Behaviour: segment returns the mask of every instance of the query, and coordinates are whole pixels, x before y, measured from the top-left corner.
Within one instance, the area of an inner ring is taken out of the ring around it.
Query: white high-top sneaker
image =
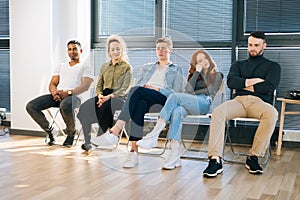
[[[163,169],[168,169],[170,170],[181,166],[181,162],[180,158],[181,154],[180,146],[180,142],[175,140],[172,140],[171,143],[171,154],[170,152],[169,156],[165,162],[164,166],[163,164]]]
[[[135,167],[138,163],[138,157],[137,152],[129,152],[128,156],[127,158],[123,164],[123,168],[131,168]]]
[[[158,144],[158,140],[159,134],[157,134],[149,133],[136,143],[138,146],[144,149],[149,149],[153,147],[156,147]]]

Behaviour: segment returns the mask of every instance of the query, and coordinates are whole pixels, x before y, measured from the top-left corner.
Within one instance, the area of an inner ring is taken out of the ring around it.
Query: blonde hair
[[[159,43],[163,42],[167,43],[169,49],[173,49],[173,43],[171,39],[167,37],[162,37],[164,38],[160,38],[156,40],[156,44]]]
[[[129,62],[129,59],[127,53],[127,46],[125,42],[122,37],[121,37],[117,35],[112,35],[107,39],[106,46],[107,60],[111,60],[111,58],[109,54],[110,43],[115,42],[119,43],[122,49],[122,53],[121,58],[123,61]]]

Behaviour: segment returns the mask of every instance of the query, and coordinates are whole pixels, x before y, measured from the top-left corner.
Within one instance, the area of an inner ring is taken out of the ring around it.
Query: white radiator
[[[283,133],[284,131],[283,137],[283,141],[289,141],[296,142],[300,142],[300,130],[284,130]]]

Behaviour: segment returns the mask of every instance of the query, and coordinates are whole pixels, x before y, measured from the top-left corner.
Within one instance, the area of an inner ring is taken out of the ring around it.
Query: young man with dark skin
[[[58,107],[60,110],[63,119],[66,125],[65,131],[67,135],[67,137],[63,144],[65,146],[70,148],[73,144],[74,136],[76,131],[75,128],[75,122],[74,109],[79,107],[81,103],[81,100],[79,95],[88,90],[89,86],[93,81],[93,71],[90,66],[85,64],[80,61],[80,57],[83,51],[79,42],[75,40],[70,40],[67,45],[67,51],[70,61],[68,62],[62,63],[56,66],[53,71],[51,80],[49,84],[49,90],[50,94],[46,94],[38,97],[34,99],[27,104],[26,109],[29,114],[33,119],[48,135],[50,140],[47,144],[51,146],[55,144],[54,132],[54,128],[52,127],[42,111],[52,107]]]

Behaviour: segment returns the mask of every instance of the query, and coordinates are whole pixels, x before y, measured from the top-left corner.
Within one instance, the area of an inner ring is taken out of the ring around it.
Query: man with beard
[[[204,177],[214,177],[223,172],[222,160],[222,155],[224,144],[225,121],[240,117],[247,117],[259,119],[260,123],[256,131],[254,138],[253,143],[246,160],[246,167],[251,174],[262,174],[263,170],[258,162],[258,156],[264,156],[266,152],[269,142],[275,127],[278,116],[278,112],[272,105],[273,93],[279,84],[281,68],[279,64],[273,61],[267,59],[263,56],[264,50],[266,47],[266,37],[264,33],[260,31],[252,32],[248,39],[248,48],[249,58],[242,61],[237,61],[232,64],[227,79],[227,84],[230,89],[235,90],[236,95],[233,99],[223,103],[214,109],[212,116],[209,135],[208,152],[209,163],[207,168],[203,172]]]

